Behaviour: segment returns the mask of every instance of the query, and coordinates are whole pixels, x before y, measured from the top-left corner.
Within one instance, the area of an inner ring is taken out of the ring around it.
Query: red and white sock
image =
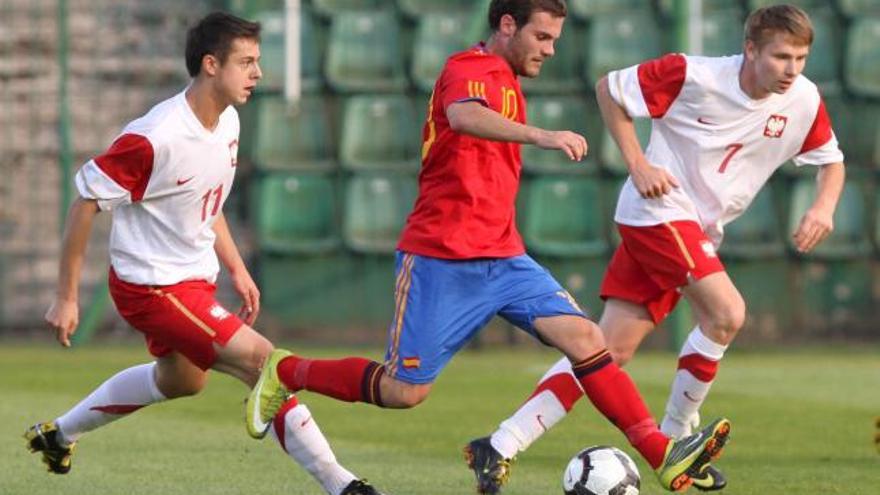
[[[282,449],[301,466],[314,477],[328,494],[337,495],[349,484],[357,478],[338,463],[327,441],[307,407],[303,404],[299,404],[295,397],[291,397],[278,412],[270,429],[273,437],[277,440]]]
[[[62,416],[56,419],[64,441],[71,443],[76,441],[82,434],[112,422],[148,405],[167,399],[159,390],[155,380],[155,362],[136,366],[123,370],[104,382],[88,396]]]
[[[661,431],[674,438],[680,438],[691,434],[694,426],[699,424],[699,409],[706,397],[717,372],[719,362],[728,346],[714,342],[704,335],[698,325],[689,335],[680,352],[677,371],[666,407],[666,413],[661,424]]]
[[[306,390],[347,402],[364,402],[383,407],[379,385],[385,368],[379,363],[364,358],[354,357],[332,360],[307,359],[297,356],[287,356],[277,364],[277,372],[280,380],[290,390],[295,391]]]
[[[561,421],[583,395],[583,391],[572,372],[571,363],[564,357],[546,372],[531,395],[512,416],[502,422],[491,438],[491,444],[504,458],[512,458],[518,453],[524,451],[543,434]]]

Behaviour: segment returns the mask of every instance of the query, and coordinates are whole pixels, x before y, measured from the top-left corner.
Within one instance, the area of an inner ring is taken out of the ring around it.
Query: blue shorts
[[[415,384],[432,383],[455,353],[497,314],[537,338],[533,323],[536,318],[563,315],[586,316],[574,300],[547,271],[527,255],[505,258],[466,260],[447,260],[410,254],[398,251],[396,263],[395,314],[389,329],[385,368],[388,375],[405,382]]]

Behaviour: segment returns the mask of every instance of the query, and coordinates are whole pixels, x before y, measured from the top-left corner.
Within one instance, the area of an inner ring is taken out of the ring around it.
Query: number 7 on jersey
[[[735,154],[742,149],[743,145],[742,143],[733,143],[725,147],[725,149],[727,152],[718,170],[718,172],[723,174],[726,170],[729,163]]]

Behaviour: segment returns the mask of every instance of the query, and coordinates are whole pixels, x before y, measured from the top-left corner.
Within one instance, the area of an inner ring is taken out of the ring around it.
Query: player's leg
[[[718,365],[730,343],[744,323],[745,315],[745,303],[725,271],[720,271],[707,275],[682,289],[690,303],[698,324],[688,336],[679,354],[678,369],[673,383],[662,424],[662,430],[675,437],[688,436],[693,425],[699,423],[699,408],[705,400],[718,369]]]

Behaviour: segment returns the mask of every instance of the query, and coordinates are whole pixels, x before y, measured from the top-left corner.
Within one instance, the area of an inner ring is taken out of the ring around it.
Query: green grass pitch
[[[246,436],[243,420],[244,386],[216,373],[201,396],[150,407],[81,439],[69,476],[48,475],[36,457],[26,452],[20,435],[29,423],[55,417],[116,371],[148,359],[141,348],[94,346],[71,350],[20,344],[0,346],[0,493],[7,495],[180,494],[321,494],[317,485],[285,456],[270,438],[258,443]],[[880,456],[873,446],[873,419],[880,414],[880,347],[773,352],[729,352],[703,412],[704,419],[723,414],[733,421],[732,441],[718,465],[729,475],[728,494],[875,494],[880,486]],[[473,493],[472,476],[462,461],[461,448],[470,438],[487,434],[522,401],[540,375],[556,358],[552,352],[527,349],[461,353],[443,374],[427,402],[411,411],[383,411],[370,406],[338,403],[309,394],[302,394],[341,460],[348,467],[391,495],[444,495]],[[587,401],[581,401],[570,416],[517,460],[506,495],[561,494],[560,475],[570,456],[588,445],[609,444],[623,448],[637,460],[642,476],[642,494],[663,494],[648,467]],[[644,353],[628,367],[655,414],[661,413],[676,357],[666,353]],[[306,353],[334,356],[348,355],[342,350],[310,350]],[[374,350],[365,353],[376,359],[382,354]]]

